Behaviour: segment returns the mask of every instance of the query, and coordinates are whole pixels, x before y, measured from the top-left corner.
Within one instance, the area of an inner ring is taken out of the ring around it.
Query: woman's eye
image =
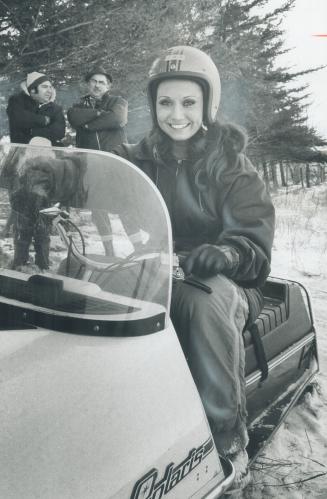
[[[189,107],[194,105],[195,104],[195,100],[191,99],[188,99],[183,102],[184,107]]]
[[[167,99],[161,99],[163,100],[159,100],[159,105],[164,106],[168,106],[170,105],[170,101]]]

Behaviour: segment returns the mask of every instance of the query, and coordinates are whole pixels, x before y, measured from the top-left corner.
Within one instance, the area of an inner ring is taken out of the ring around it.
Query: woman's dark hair
[[[247,139],[245,131],[238,126],[230,123],[224,124],[217,122],[207,128],[201,128],[188,142],[188,157],[194,161],[194,165],[195,175],[200,170],[205,173],[209,180],[220,178],[222,172],[237,167],[238,161],[238,155],[246,149]],[[160,159],[164,161],[173,157],[172,150],[173,140],[164,133],[158,126],[154,126],[150,134],[150,139]]]

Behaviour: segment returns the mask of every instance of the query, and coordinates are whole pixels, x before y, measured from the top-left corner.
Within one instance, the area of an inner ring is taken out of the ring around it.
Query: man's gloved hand
[[[210,244],[203,244],[194,249],[185,259],[181,264],[182,267],[186,275],[192,274],[201,277],[210,277],[222,273],[226,275],[231,276],[236,269],[239,263],[239,254],[235,248],[225,245],[218,246]]]

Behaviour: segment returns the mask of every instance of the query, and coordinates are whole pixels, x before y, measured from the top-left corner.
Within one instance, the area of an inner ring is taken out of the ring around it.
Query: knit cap
[[[44,74],[36,72],[32,72],[27,75],[26,84],[28,91],[30,92],[31,89],[46,81],[49,81],[49,77],[48,77]]]
[[[54,159],[56,156],[54,150],[53,152],[51,141],[46,138],[37,136],[31,139],[29,143],[32,147],[27,147],[25,153],[25,158],[31,158],[41,156],[52,158]]]
[[[16,172],[18,176],[22,176],[25,172],[26,168],[26,160],[35,158],[39,158],[43,157],[52,159],[56,159],[56,155],[49,140],[45,138],[37,136],[32,138],[29,143],[30,147],[25,145],[23,149],[25,153],[20,157],[16,167]]]
[[[52,145],[50,140],[44,137],[36,136],[29,141],[29,144],[34,146],[49,147]]]

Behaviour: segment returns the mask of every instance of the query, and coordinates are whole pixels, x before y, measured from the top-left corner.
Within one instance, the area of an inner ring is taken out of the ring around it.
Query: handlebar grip
[[[186,277],[183,282],[186,284],[188,284],[198,288],[199,289],[209,294],[213,293],[212,292],[212,288],[202,283],[201,282],[189,277]]]

